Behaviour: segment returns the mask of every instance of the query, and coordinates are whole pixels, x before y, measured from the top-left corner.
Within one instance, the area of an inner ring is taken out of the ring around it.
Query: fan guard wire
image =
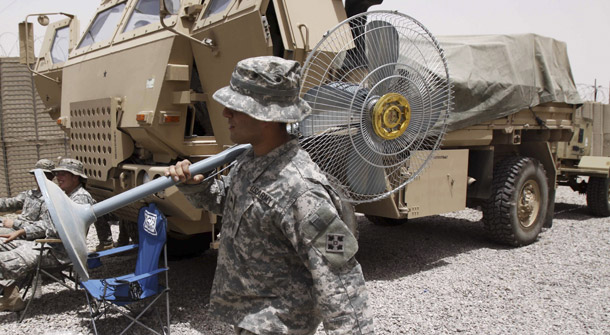
[[[300,94],[312,107],[312,114],[296,126],[303,147],[320,167],[345,200],[355,203],[371,202],[386,197],[415,179],[425,168],[439,148],[446,130],[447,120],[452,107],[452,93],[446,57],[438,42],[422,24],[409,16],[393,11],[373,11],[360,14],[344,21],[328,32],[309,54],[303,68],[303,83]]]

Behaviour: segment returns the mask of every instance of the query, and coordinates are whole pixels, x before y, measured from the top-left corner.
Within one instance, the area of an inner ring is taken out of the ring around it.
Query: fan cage
[[[447,121],[452,105],[452,95],[447,63],[439,43],[421,23],[406,15],[391,11],[371,11],[349,18],[328,32],[309,54],[303,68],[303,83],[300,94],[312,106],[312,113],[298,125],[298,131],[301,136],[301,145],[324,172],[345,200],[355,203],[371,202],[386,197],[412,181],[422,172],[439,148],[446,130]],[[386,138],[373,127],[373,118],[386,117],[406,126],[402,131],[391,128],[394,122],[387,122],[391,132],[399,131],[396,138]],[[409,104],[393,102],[386,106],[377,106],[380,99],[389,96],[404,97]]]

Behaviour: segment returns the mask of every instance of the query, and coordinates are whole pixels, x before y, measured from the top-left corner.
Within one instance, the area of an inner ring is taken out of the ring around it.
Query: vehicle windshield
[[[159,21],[159,0],[139,0],[128,22],[123,31],[124,33]],[[169,13],[176,14],[180,7],[180,0],[164,0]]]
[[[90,45],[94,43],[106,40],[112,37],[112,33],[115,31],[117,23],[120,19],[126,4],[125,3],[121,3],[98,14],[85,34],[78,47],[79,49]]]
[[[224,11],[227,7],[232,1],[233,0],[212,0],[208,8],[204,18],[207,18],[213,15]]]
[[[51,49],[51,56],[53,64],[65,62],[67,60],[69,51],[69,33],[70,31],[69,26],[67,26],[56,30],[54,38]]]

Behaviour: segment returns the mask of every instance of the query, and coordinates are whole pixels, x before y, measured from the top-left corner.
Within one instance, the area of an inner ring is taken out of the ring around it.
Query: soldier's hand
[[[9,233],[11,234],[0,234],[0,238],[6,238],[3,243],[8,243],[16,239],[25,234],[25,230],[21,229],[16,231]]]
[[[165,176],[171,177],[174,181],[178,182],[182,182],[186,184],[196,184],[200,183],[205,177],[201,174],[197,174],[199,175],[192,176],[190,172],[189,167],[192,163],[188,160],[184,160],[168,167],[165,172]]]

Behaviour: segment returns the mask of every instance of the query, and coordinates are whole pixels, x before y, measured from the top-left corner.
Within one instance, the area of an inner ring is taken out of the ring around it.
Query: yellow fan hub
[[[383,139],[390,140],[400,137],[405,131],[410,123],[411,115],[411,108],[407,99],[399,93],[389,93],[382,96],[373,108],[372,118],[373,128],[376,134]]]

